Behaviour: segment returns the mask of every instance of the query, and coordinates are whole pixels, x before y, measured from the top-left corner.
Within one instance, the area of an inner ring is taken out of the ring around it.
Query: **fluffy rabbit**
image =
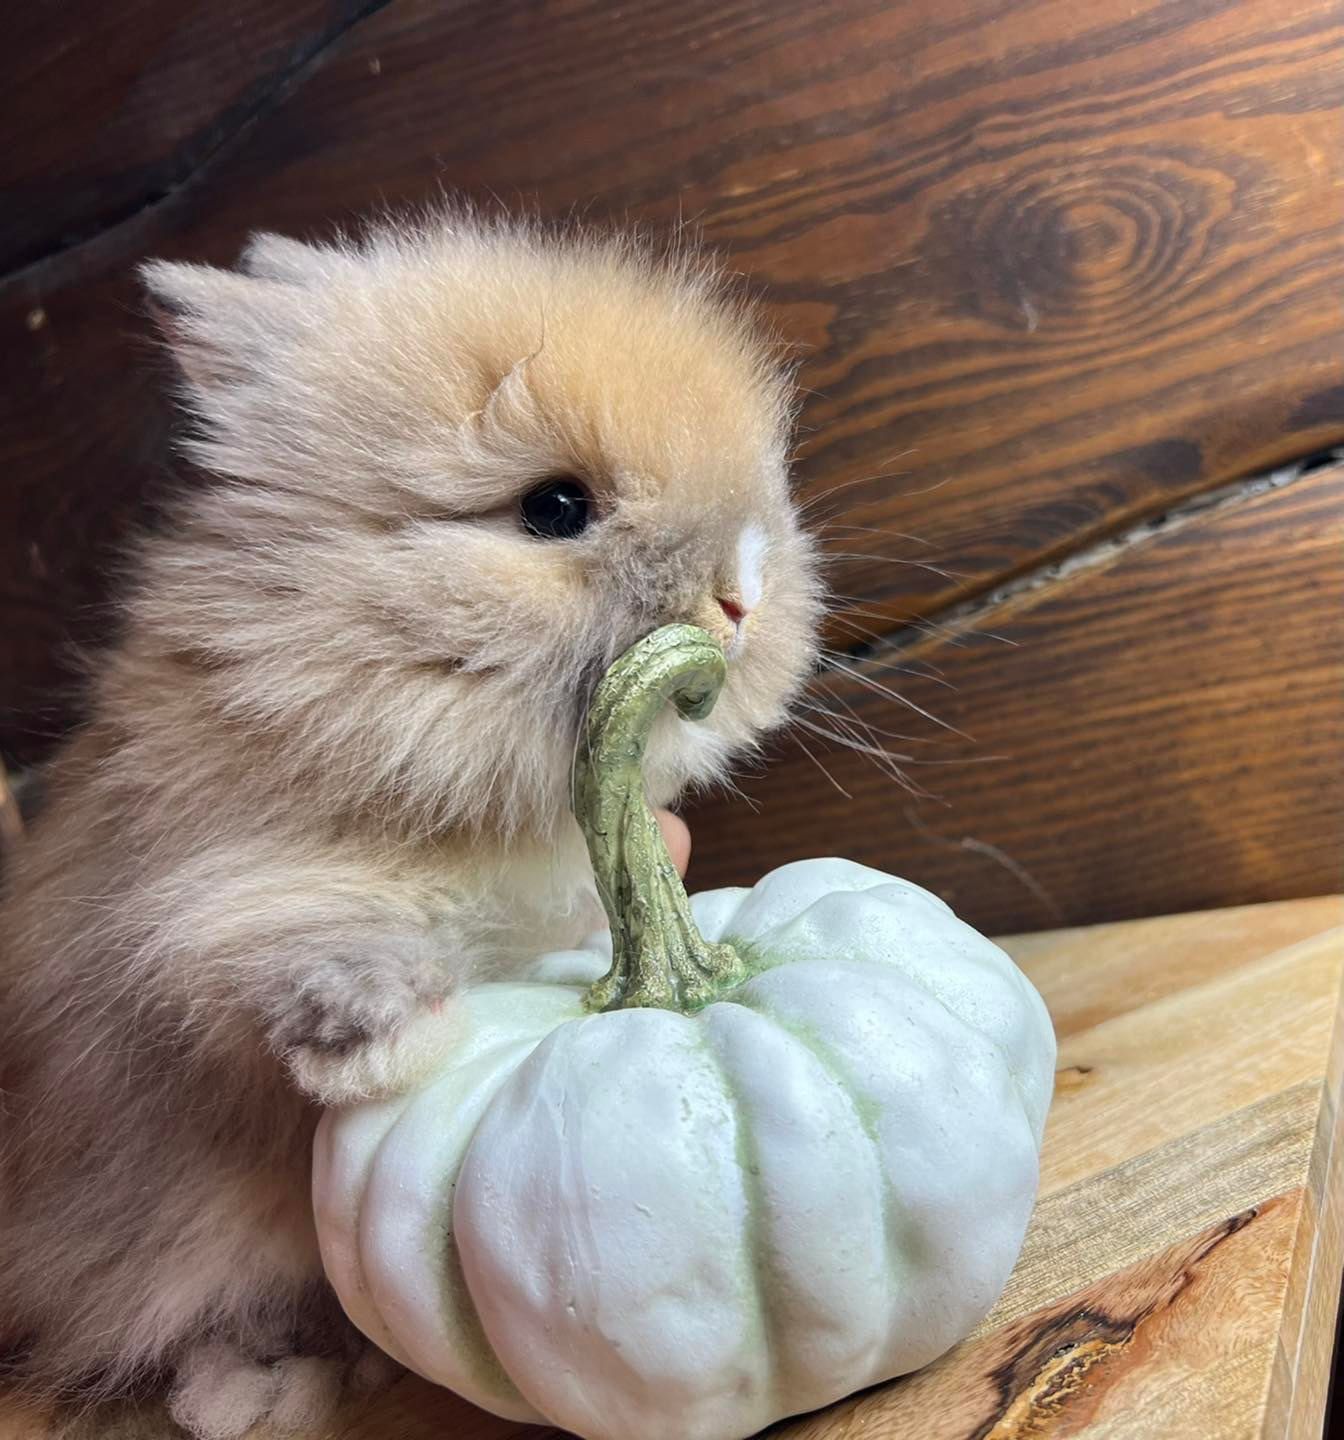
[[[649,752],[650,798],[666,805],[689,783],[709,782],[781,720],[813,665],[820,600],[811,541],[800,529],[785,474],[793,388],[773,345],[703,257],[614,238],[452,213],[321,247],[259,235],[234,271],[156,262],[143,272],[180,373],[190,460],[210,477],[180,499],[165,531],[138,544],[120,637],[91,680],[90,718],[52,765],[44,813],[10,865],[0,924],[0,1336],[18,1378],[41,1391],[100,1395],[163,1379],[177,1420],[196,1435],[222,1440],[267,1414],[282,1429],[314,1423],[356,1350],[322,1280],[309,1209],[309,1143],[319,1106],[404,1088],[431,1057],[391,1043],[422,1007],[447,1003],[462,982],[573,939],[595,921],[590,872],[566,799],[578,722],[597,676],[637,637],[670,620],[692,620],[723,638],[730,679],[708,724],[666,717]]]

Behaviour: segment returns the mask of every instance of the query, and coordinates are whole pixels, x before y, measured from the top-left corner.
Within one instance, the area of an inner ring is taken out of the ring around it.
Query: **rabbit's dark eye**
[[[573,477],[565,476],[550,479],[533,488],[521,499],[520,516],[525,531],[538,538],[563,540],[574,538],[587,528],[593,518],[592,498],[584,484]]]

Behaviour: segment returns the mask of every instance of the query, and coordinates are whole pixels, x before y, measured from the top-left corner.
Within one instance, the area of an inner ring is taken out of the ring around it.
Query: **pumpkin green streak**
[[[702,719],[711,712],[727,673],[723,651],[705,630],[680,623],[661,628],[638,642],[612,665],[597,688],[577,751],[572,790],[573,809],[583,832],[612,936],[613,963],[607,975],[589,988],[584,1002],[591,1011],[646,1006],[693,1012],[747,976],[744,961],[732,944],[706,942],[693,921],[687,896],[646,797],[641,768],[652,726],[668,702],[686,719]]]

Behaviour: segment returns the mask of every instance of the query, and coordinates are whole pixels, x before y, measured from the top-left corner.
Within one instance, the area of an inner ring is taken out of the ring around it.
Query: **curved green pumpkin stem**
[[[597,688],[577,751],[572,794],[574,811],[585,836],[599,894],[610,923],[614,961],[607,975],[591,987],[585,1000],[589,1008],[660,1007],[690,1011],[705,1005],[743,973],[743,962],[731,945],[707,943],[692,920],[688,898],[646,797],[641,767],[652,725],[669,701],[685,719],[702,719],[712,710],[727,671],[722,650],[704,630],[680,623],[660,628],[636,644],[613,664]]]

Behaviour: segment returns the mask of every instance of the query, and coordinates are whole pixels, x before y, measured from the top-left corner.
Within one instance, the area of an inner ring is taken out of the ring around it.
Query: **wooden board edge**
[[[1280,1353],[1276,1356],[1267,1397],[1264,1440],[1314,1440],[1322,1434],[1332,1375],[1338,1313],[1344,1281],[1344,1140],[1340,1133],[1344,1110],[1344,989],[1337,996],[1335,1018],[1304,1202],[1295,1239],[1287,1290]]]

